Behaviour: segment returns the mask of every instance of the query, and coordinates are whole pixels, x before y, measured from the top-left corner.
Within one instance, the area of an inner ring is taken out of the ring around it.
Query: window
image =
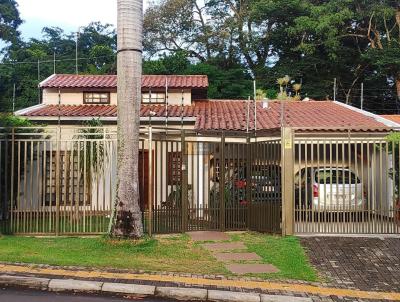
[[[171,185],[178,184],[181,182],[181,178],[182,162],[181,152],[168,152],[168,184]]]
[[[110,93],[108,92],[85,92],[84,95],[84,104],[109,104],[110,102]]]
[[[315,177],[317,183],[319,178],[319,184],[353,184],[360,183],[360,181],[357,177],[353,172],[348,170],[343,170],[345,171],[339,169],[337,170],[321,170],[316,172]]]
[[[166,100],[166,98],[165,93],[156,92],[152,92],[151,95],[151,100],[150,97],[150,93],[143,93],[142,96],[142,103],[162,104],[164,104]]]

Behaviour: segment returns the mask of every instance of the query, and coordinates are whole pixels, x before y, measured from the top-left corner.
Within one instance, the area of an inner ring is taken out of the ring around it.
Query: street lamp
[[[81,29],[85,27],[81,26],[78,29],[77,33],[76,31],[76,72],[77,76],[79,74],[78,65],[78,45],[80,34]]]

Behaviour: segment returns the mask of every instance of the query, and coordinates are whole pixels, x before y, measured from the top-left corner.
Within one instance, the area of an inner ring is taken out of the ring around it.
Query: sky
[[[45,26],[56,26],[61,28],[68,33],[73,31],[77,31],[79,27],[87,25],[93,21],[99,21],[116,25],[117,17],[117,0],[16,0],[19,5],[19,10],[24,23],[20,28],[23,37],[26,39],[33,37],[37,38],[41,36],[41,29]]]

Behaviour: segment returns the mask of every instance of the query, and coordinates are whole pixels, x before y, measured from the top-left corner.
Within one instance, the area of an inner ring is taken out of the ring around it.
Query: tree
[[[116,208],[116,220],[113,229],[113,236],[133,238],[140,238],[143,234],[142,214],[139,204],[139,166],[138,162],[139,150],[139,130],[141,95],[142,59],[142,43],[143,5],[142,0],[118,0],[118,56],[117,60],[118,84],[118,158],[117,181]]]
[[[144,20],[144,37],[145,35],[144,45],[146,52],[151,56],[159,53],[168,52],[185,52],[191,57],[203,62],[211,58],[215,43],[212,43],[212,34],[211,27],[209,23],[209,17],[206,16],[206,7],[200,4],[200,1],[190,0],[163,0],[158,4],[151,6],[146,12]]]
[[[22,23],[18,9],[18,3],[14,0],[0,0],[0,40],[8,42],[15,42],[19,35],[18,28]]]
[[[400,64],[398,59],[400,52],[400,11],[399,6],[396,2],[388,0],[376,1],[353,1],[331,0],[329,1],[304,1],[305,9],[302,15],[295,18],[293,25],[288,27],[287,31],[293,42],[290,49],[286,49],[286,53],[290,56],[297,56],[299,64],[312,60],[316,63],[308,67],[313,67],[322,81],[328,75],[330,79],[330,85],[333,78],[337,77],[340,96],[348,103],[353,103],[360,96],[359,87],[360,83],[370,79],[369,90],[375,87],[377,91],[382,90],[382,86],[377,87],[375,79],[387,78],[387,88],[393,89],[396,82],[399,83],[398,96],[400,98]],[[307,90],[310,82],[306,78],[311,73],[304,73],[307,67],[303,71],[305,85],[303,89]],[[383,81],[378,81],[382,85]]]
[[[27,41],[17,41],[13,43],[4,50],[4,56],[0,65],[0,111],[10,111],[12,108],[13,87],[16,83],[16,106],[16,110],[38,104],[38,83],[54,73],[75,73],[75,33],[67,34],[61,29],[56,27],[46,27],[42,29],[43,37],[36,39],[31,39]],[[79,60],[79,71],[84,74],[115,74],[116,70],[116,35],[115,31],[111,25],[94,22],[82,29],[79,41],[79,57],[85,59]],[[53,61],[55,55],[56,60],[55,65]]]

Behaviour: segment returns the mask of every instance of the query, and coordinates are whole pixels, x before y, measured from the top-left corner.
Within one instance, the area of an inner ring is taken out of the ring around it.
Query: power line
[[[4,62],[0,62],[0,65],[9,65],[13,66],[13,65],[32,64],[38,64],[38,61],[41,63],[39,64],[50,63],[58,62],[75,61],[76,59],[77,58],[69,58],[67,59],[59,59],[45,60],[41,61],[41,60],[35,61],[22,61]],[[114,55],[103,56],[93,57],[84,57],[78,58],[78,60],[90,60],[104,58],[108,58],[112,57],[116,58],[116,54]]]

